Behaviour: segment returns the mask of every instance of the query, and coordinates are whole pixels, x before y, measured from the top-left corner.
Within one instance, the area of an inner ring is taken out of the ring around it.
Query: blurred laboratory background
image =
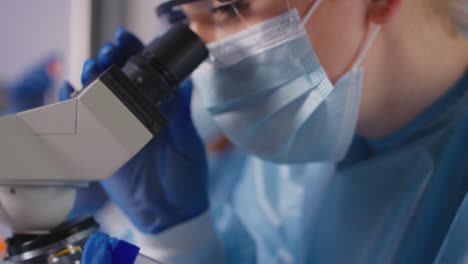
[[[95,55],[99,47],[108,40],[112,40],[115,29],[119,26],[123,26],[133,32],[145,42],[150,41],[159,32],[159,28],[154,9],[159,1],[154,0],[21,0],[19,1],[0,1],[0,34],[2,38],[0,53],[0,88],[4,88],[21,77],[24,72],[46,58],[55,57],[60,61],[60,72],[55,81],[53,91],[57,91],[59,86],[63,80],[69,80],[75,87],[79,87],[79,81],[82,64],[85,59]],[[50,92],[47,99],[50,102],[56,99],[57,93]]]

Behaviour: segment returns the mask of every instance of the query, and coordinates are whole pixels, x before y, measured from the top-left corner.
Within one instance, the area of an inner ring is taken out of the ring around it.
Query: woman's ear
[[[395,15],[400,9],[402,5],[403,0],[369,0],[369,6],[367,15],[369,20],[374,23],[382,25],[388,23]]]

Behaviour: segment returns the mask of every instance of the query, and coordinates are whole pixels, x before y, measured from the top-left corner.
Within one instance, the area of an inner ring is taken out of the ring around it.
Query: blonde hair
[[[437,0],[440,2],[444,3],[451,21],[455,27],[458,33],[459,33],[463,36],[468,40],[468,0]]]

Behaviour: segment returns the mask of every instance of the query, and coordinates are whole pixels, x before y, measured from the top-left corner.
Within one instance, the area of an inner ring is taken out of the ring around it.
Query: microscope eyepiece
[[[132,82],[136,86],[140,88],[145,93],[157,104],[162,103],[170,99],[174,91],[208,56],[208,51],[205,45],[197,35],[185,24],[178,24],[173,27],[168,32],[152,41],[141,53],[131,58],[123,68],[122,70]]]
[[[98,78],[102,81],[153,134],[157,134],[167,122],[156,107],[166,102],[172,98],[177,88],[208,56],[209,52],[202,40],[184,24],[178,24],[171,28],[168,32],[152,41],[143,51],[129,59],[129,60],[121,70],[117,66],[113,66]]]
[[[183,24],[178,24],[165,34],[149,44],[143,52],[141,56],[148,60],[154,67],[162,66],[166,68],[168,72],[174,79],[176,83],[180,83],[188,77],[194,69],[196,69],[208,56],[208,51],[205,45],[197,35],[191,31],[189,27]]]

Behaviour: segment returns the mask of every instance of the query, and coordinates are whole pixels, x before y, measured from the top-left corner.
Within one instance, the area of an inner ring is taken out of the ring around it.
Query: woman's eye
[[[225,4],[227,5],[223,5],[215,7],[212,8],[212,13],[217,14],[223,13],[222,14],[236,15],[235,11],[232,5],[230,4]]]
[[[243,0],[235,0],[227,3],[212,7],[212,13],[216,15],[224,16],[224,18],[232,18],[236,16],[241,16],[247,7],[247,2],[249,1]]]

